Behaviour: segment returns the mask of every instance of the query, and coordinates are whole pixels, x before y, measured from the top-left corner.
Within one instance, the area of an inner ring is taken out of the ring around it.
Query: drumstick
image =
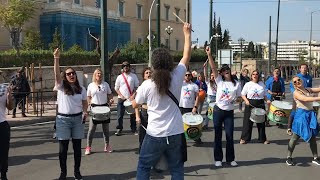
[[[177,18],[184,24],[185,22],[174,12],[173,11],[173,15]],[[193,32],[194,32],[192,29],[190,30]]]

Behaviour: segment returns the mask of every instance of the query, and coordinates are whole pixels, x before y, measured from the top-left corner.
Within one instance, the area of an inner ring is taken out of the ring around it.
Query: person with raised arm
[[[210,46],[205,49],[209,59],[209,63],[217,86],[216,100],[216,104],[213,111],[214,115],[213,117],[215,133],[214,144],[214,158],[216,167],[221,167],[223,158],[222,143],[222,123],[224,123],[224,127],[226,134],[226,162],[232,166],[236,166],[238,165],[235,160],[234,141],[233,135],[234,133],[234,108],[235,101],[241,97],[241,86],[239,82],[235,80],[233,76],[231,76],[231,68],[227,65],[222,65],[219,71],[217,70],[212,56]]]
[[[72,139],[74,154],[74,176],[76,180],[81,180],[82,176],[80,172],[81,158],[81,142],[84,137],[84,124],[86,119],[88,115],[87,110],[88,107],[86,89],[80,85],[75,71],[72,67],[68,67],[63,71],[61,77],[60,70],[60,66],[59,62],[60,56],[60,51],[58,47],[53,53],[54,57],[54,65],[55,85],[54,89],[58,90],[57,91],[57,100],[58,108],[56,120],[56,135],[59,142],[59,159],[61,172],[60,175],[59,180],[66,180],[67,172],[67,156],[68,150],[69,140]]]

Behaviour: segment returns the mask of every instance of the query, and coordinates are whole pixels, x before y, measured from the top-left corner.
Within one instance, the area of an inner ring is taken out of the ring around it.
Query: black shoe
[[[197,139],[196,138],[195,143],[198,145],[203,144],[203,143],[201,139],[201,138]]]
[[[1,178],[0,179],[3,180],[8,180],[6,173],[1,173]]]
[[[66,175],[67,177],[67,174],[63,172],[62,171],[58,180],[67,180]]]
[[[284,127],[284,125],[279,123],[278,125],[277,123],[278,127],[278,128],[283,129]]]
[[[202,130],[207,130],[208,129],[208,125],[204,125],[202,128]]]
[[[81,174],[78,170],[78,172],[74,172],[74,174],[75,180],[82,180],[83,179]]]
[[[114,134],[117,136],[121,136],[122,134],[122,130],[121,129],[117,129],[116,133]]]
[[[318,165],[320,165],[320,159],[318,158],[316,158],[312,160],[312,163]]]
[[[289,166],[294,166],[295,164],[292,159],[291,157],[288,157],[286,161],[286,164]]]

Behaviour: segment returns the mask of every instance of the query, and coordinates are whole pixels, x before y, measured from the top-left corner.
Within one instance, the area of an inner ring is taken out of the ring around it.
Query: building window
[[[180,9],[179,8],[175,8],[175,12],[178,17],[179,15]],[[176,22],[179,22],[179,20],[176,16]]]
[[[56,1],[54,0],[48,0],[48,3],[54,3]]]
[[[142,18],[142,5],[138,4],[137,5],[137,18],[141,20]]]
[[[165,45],[168,49],[169,47],[169,39],[165,39]]]
[[[142,44],[142,38],[138,38],[137,41],[138,44]]]
[[[74,0],[74,4],[76,4],[80,5],[81,1],[80,3],[80,0]]]
[[[123,1],[119,1],[119,9],[118,9],[120,17],[123,17],[124,15],[124,2]]]
[[[95,0],[95,4],[96,8],[101,8],[101,0]]]
[[[176,51],[180,50],[179,49],[179,41],[180,40],[176,39]]]
[[[165,6],[165,20],[169,20],[169,14],[170,6],[166,5]]]

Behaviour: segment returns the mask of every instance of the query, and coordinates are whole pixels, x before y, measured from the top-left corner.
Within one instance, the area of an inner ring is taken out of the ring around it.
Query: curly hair
[[[153,51],[151,60],[151,64],[153,68],[152,79],[156,85],[158,92],[161,96],[167,94],[168,90],[169,90],[172,78],[171,77],[171,73],[174,68],[173,59],[168,50],[164,48],[158,48]]]
[[[143,69],[141,76],[142,74],[142,78],[144,81],[144,75],[147,70],[150,70],[151,72],[151,68],[150,67],[146,67],[145,69],[144,67],[144,71]]]
[[[72,69],[75,73],[76,71],[71,67],[66,67],[64,71],[62,73],[62,82],[65,94],[68,95],[81,94],[82,90],[82,88],[79,83],[78,79],[76,76],[76,80],[74,84],[75,85],[73,89],[70,84],[66,78],[66,72],[68,69]]]

